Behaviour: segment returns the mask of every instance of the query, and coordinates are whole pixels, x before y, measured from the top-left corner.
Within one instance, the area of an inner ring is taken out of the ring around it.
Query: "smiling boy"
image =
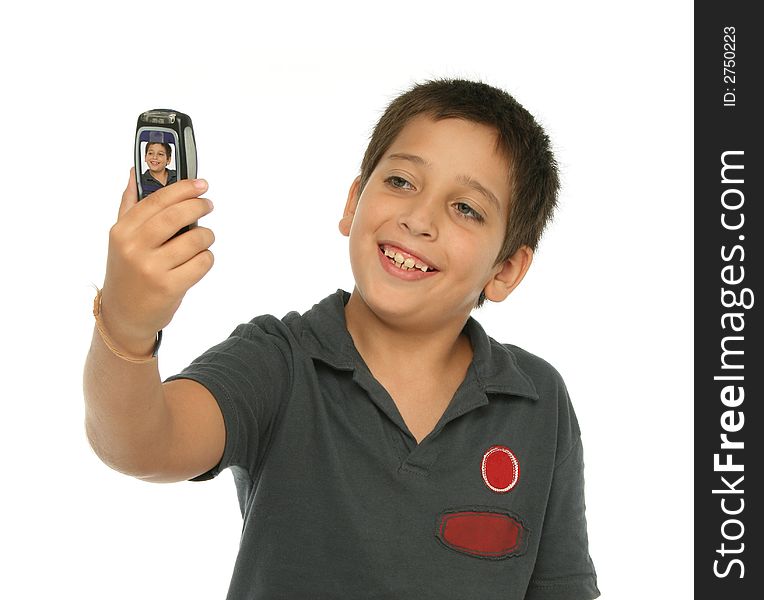
[[[141,184],[143,190],[146,195],[177,181],[177,171],[166,168],[171,164],[172,156],[172,147],[169,143],[159,142],[149,142],[146,146],[144,160],[148,167],[148,169],[142,173]]]
[[[507,158],[496,152],[497,134],[491,127],[461,119],[434,120],[429,115],[417,115],[408,122],[377,165],[359,197],[360,175],[352,185],[340,230],[350,237],[350,258],[356,286],[345,308],[346,324],[356,347],[376,378],[388,389],[409,430],[419,443],[436,425],[464,377],[473,355],[464,326],[482,291],[490,301],[502,301],[522,279],[531,262],[532,251],[524,245],[508,260],[494,266],[505,235],[510,192]],[[415,262],[409,271],[403,269],[384,253],[411,258]],[[424,271],[415,264],[427,264]]]
[[[185,292],[211,268],[212,232],[200,226],[170,241],[174,232],[213,209],[203,197],[205,182],[180,181],[136,205],[132,180],[124,195],[118,223],[112,228],[106,279],[96,302],[97,326],[85,371],[86,428],[97,455],[115,469],[151,481],[205,480],[232,468],[245,524],[228,598],[475,598],[588,600],[600,595],[588,550],[583,489],[583,459],[579,428],[562,379],[549,364],[518,347],[493,341],[469,313],[486,299],[500,303],[520,283],[532,262],[533,251],[555,205],[559,180],[547,137],[530,115],[505,92],[475,81],[441,80],[418,85],[392,102],[374,130],[358,176],[351,185],[339,229],[348,239],[355,285],[351,294],[339,289],[303,314],[263,315],[237,327],[228,339],[204,353],[181,373],[161,383],[155,355],[156,332],[169,323]]]

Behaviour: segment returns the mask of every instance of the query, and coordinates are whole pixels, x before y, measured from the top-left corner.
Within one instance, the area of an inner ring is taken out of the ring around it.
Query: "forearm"
[[[142,363],[133,363],[116,356],[104,342],[95,327],[90,349],[87,357],[84,372],[85,426],[88,439],[99,458],[113,469],[137,477],[148,477],[160,467],[169,426],[169,416],[156,360]]]
[[[205,180],[183,180],[156,191],[139,202],[136,179],[132,171],[122,198],[118,219],[109,232],[109,249],[103,287],[94,300],[94,313],[98,327],[94,332],[84,371],[85,424],[88,439],[97,455],[108,465],[121,472],[146,479],[172,471],[174,467],[168,467],[171,427],[175,424],[159,374],[156,359],[150,359],[156,333],[169,324],[185,293],[210,270],[214,258],[208,247],[215,241],[211,230],[197,225],[181,235],[175,234],[212,211],[212,202],[198,196],[208,188]]]

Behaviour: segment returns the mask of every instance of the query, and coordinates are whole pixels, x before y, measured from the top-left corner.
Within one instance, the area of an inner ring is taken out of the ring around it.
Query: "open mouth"
[[[415,270],[419,270],[423,272],[435,272],[439,269],[434,268],[410,256],[405,256],[401,253],[385,247],[383,245],[379,245],[379,249],[388,261],[398,268],[404,271]]]

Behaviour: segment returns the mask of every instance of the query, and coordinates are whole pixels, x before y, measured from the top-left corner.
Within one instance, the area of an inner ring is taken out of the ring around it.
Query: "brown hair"
[[[166,152],[168,160],[172,158],[172,148],[170,144],[165,142],[148,142],[145,148],[145,154],[147,154],[150,146],[156,144],[162,145]]]
[[[458,79],[439,79],[417,84],[391,102],[375,126],[361,164],[359,196],[381,158],[410,119],[423,113],[435,119],[458,118],[493,127],[498,133],[496,150],[508,158],[507,178],[510,186],[510,205],[503,244],[495,262],[496,266],[513,255],[521,246],[526,245],[535,251],[540,238],[556,207],[559,184],[557,165],[552,152],[549,138],[530,113],[506,92],[484,83]],[[482,291],[475,307],[481,307],[486,297]]]

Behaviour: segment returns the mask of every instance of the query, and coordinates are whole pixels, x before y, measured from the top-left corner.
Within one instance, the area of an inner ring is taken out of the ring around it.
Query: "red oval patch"
[[[504,493],[508,492],[514,488],[518,481],[520,472],[518,460],[510,449],[505,446],[497,445],[488,449],[484,454],[481,465],[482,477],[486,485],[493,491],[499,493]]]
[[[523,524],[519,521],[505,512],[473,511],[457,511],[440,515],[437,537],[448,547],[454,550],[477,557],[498,559],[521,555],[525,539]]]

